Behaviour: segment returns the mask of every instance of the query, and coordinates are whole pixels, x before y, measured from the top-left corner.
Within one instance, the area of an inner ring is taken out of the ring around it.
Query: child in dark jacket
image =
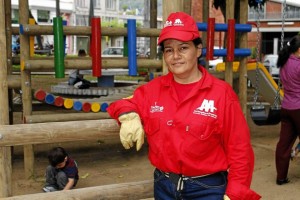
[[[50,164],[46,169],[46,181],[45,186],[43,189],[44,192],[51,192],[61,190],[67,190],[71,189],[76,186],[77,183],[79,178],[78,171],[78,169],[76,161],[70,157],[69,157],[64,148],[60,147],[55,147],[49,151],[48,156],[49,164]]]

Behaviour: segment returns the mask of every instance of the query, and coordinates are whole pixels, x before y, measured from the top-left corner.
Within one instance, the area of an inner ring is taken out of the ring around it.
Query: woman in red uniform
[[[128,149],[135,144],[138,151],[144,142],[144,130],[149,144],[149,160],[156,168],[154,174],[154,195],[155,199],[167,200],[172,199],[215,200],[229,199],[234,200],[253,200],[260,199],[260,196],[250,189],[254,163],[254,156],[250,141],[249,129],[241,110],[237,96],[228,84],[210,75],[203,66],[197,64],[202,52],[202,44],[197,26],[193,18],[182,11],[170,14],[160,35],[158,43],[161,47],[166,64],[169,70],[168,74],[155,79],[137,89],[131,98],[119,100],[111,104],[108,109],[109,114],[121,123],[120,138],[124,147]]]

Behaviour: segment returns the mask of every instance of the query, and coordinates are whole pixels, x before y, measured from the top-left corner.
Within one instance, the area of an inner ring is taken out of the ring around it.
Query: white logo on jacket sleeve
[[[150,111],[151,113],[158,112],[163,112],[164,107],[162,106],[161,106],[156,105],[157,103],[156,101],[154,106],[152,106],[150,107]]]
[[[217,116],[218,115],[214,114],[215,109],[216,111],[217,109],[214,105],[214,100],[210,100],[204,99],[200,107],[196,108],[193,113],[196,114],[202,115],[204,116],[208,116],[213,118],[217,118]]]

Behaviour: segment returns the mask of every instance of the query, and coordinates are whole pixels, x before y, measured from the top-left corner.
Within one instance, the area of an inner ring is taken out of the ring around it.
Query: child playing
[[[67,190],[71,189],[76,186],[77,183],[79,178],[78,174],[78,170],[76,161],[69,157],[64,148],[60,147],[56,147],[49,151],[48,157],[49,163],[50,164],[46,169],[46,183],[44,188],[43,189],[44,192],[51,192],[61,190]]]
[[[90,87],[91,83],[91,82],[85,79],[84,79],[82,74],[80,74],[78,69],[72,69],[71,71],[70,69],[69,76],[68,85],[72,85],[76,88],[83,89],[88,89]],[[86,51],[84,49],[80,49],[78,52],[78,57],[86,57],[87,55]]]

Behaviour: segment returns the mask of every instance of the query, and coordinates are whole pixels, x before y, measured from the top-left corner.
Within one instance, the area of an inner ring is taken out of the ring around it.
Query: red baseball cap
[[[183,12],[174,12],[176,13],[171,13],[168,17],[161,32],[159,37],[158,44],[161,44],[164,40],[169,39],[174,39],[182,41],[190,41],[200,37],[198,28],[194,19],[189,15]]]

